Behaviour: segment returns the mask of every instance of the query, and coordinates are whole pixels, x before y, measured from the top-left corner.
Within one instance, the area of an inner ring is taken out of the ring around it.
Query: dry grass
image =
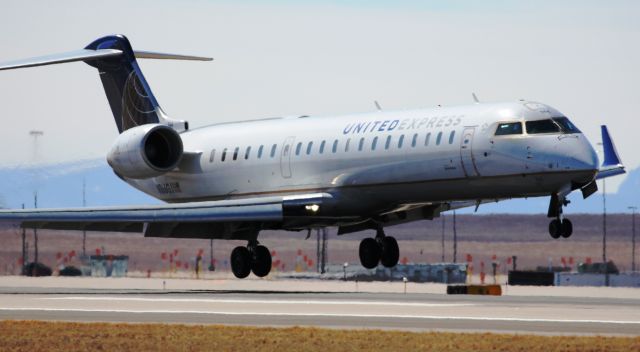
[[[640,351],[640,337],[605,337],[547,336],[466,333],[422,333],[391,331],[357,330],[339,330],[312,328],[271,328],[149,324],[75,323],[20,321],[2,321],[0,325],[0,351],[154,351],[163,350],[198,351],[280,351],[369,351],[373,350],[396,351],[603,351]]]

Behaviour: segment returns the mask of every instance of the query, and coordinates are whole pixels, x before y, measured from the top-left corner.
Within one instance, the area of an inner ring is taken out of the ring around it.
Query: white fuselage
[[[598,162],[595,152],[583,134],[547,133],[527,134],[525,122],[561,117],[559,112],[543,104],[530,102],[479,104],[459,107],[361,114],[330,117],[295,117],[213,125],[188,131],[181,134],[186,154],[177,170],[149,180],[126,180],[135,187],[155,197],[168,202],[227,199],[265,195],[282,195],[316,192],[329,192],[343,201],[339,212],[380,212],[406,204],[468,200],[479,200],[548,195],[563,188],[590,182],[595,176]],[[522,134],[496,135],[497,125],[510,122],[522,122]]]

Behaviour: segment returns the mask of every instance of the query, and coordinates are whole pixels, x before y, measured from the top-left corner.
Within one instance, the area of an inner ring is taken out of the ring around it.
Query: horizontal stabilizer
[[[6,70],[32,67],[72,62],[81,61],[87,62],[102,59],[116,57],[122,55],[123,51],[115,49],[83,49],[74,51],[25,59],[2,63],[0,63],[0,70]],[[145,51],[134,51],[135,58],[150,59],[163,59],[178,60],[201,61],[209,61],[213,58],[196,56],[171,54]]]
[[[2,63],[0,63],[0,70],[5,70],[40,66],[79,61],[87,61],[118,56],[122,54],[122,51],[114,49],[101,49],[97,50],[85,49],[74,51],[37,57]]]
[[[212,61],[214,58],[186,55],[182,55],[166,53],[153,52],[147,51],[143,51],[135,50],[134,54],[136,58],[151,59],[163,59],[176,60],[199,61]]]
[[[601,179],[618,175],[626,173],[624,165],[622,163],[615,146],[609,134],[607,127],[604,125],[601,126],[604,160],[598,172],[597,179]]]

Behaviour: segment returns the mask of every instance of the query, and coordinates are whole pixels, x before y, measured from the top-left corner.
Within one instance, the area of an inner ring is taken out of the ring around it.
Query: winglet
[[[607,127],[604,125],[601,126],[603,148],[604,154],[604,160],[602,165],[603,167],[621,165],[620,159],[614,144],[609,134]]]
[[[625,168],[621,161],[620,157],[605,125],[602,125],[601,128],[603,148],[604,160],[598,172],[597,179],[605,178],[626,173]]]

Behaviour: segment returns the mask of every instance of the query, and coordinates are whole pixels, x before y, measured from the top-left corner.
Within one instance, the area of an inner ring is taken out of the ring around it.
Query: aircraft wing
[[[286,216],[314,215],[323,204],[332,198],[331,194],[323,193],[272,197],[264,197],[230,200],[138,206],[97,207],[50,209],[8,210],[0,210],[0,221],[20,223],[21,227],[42,229],[145,233],[145,237],[211,238],[242,239],[252,235],[257,231],[283,222]]]

